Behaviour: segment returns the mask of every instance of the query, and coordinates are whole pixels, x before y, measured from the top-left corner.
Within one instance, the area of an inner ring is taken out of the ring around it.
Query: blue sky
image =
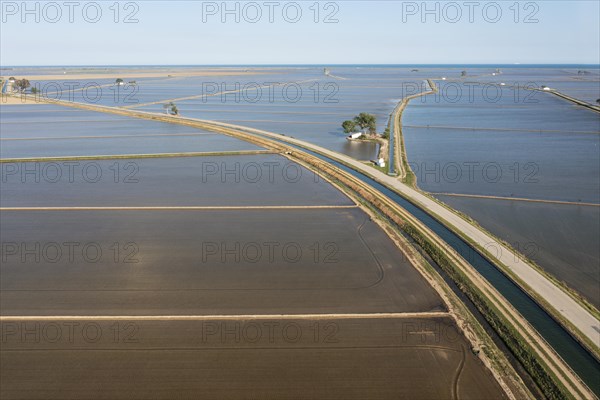
[[[2,19],[0,31],[0,64],[5,65],[117,65],[140,64],[350,64],[471,63],[600,63],[600,10],[598,1],[475,1],[471,8],[465,2],[355,1],[318,2],[312,1],[285,1],[227,2],[228,14],[224,13],[223,2],[189,1],[146,1],[118,2],[118,16],[112,1],[78,1],[79,5],[71,9],[62,2],[27,2],[25,11],[21,1],[1,1]],[[123,23],[130,12],[132,23]]]

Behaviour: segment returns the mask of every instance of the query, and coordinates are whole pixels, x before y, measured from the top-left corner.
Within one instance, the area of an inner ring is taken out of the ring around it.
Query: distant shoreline
[[[460,64],[450,64],[446,63],[432,64],[423,64],[419,63],[411,64],[349,64],[321,63],[319,64],[171,64],[124,64],[72,65],[0,65],[0,70],[23,68],[157,68],[166,67],[189,68],[212,68],[259,67],[321,67],[325,66],[336,67],[366,67],[370,68],[411,67],[432,68],[430,67],[445,68],[519,68],[595,68],[600,69],[600,64],[574,64],[556,63],[528,64],[524,63],[520,64],[508,64],[504,63],[492,64],[474,64],[470,63]]]
[[[158,78],[181,77],[204,76],[239,76],[258,75],[262,74],[261,72],[229,71],[180,71],[176,72],[170,71],[150,72],[146,70],[132,71],[115,70],[104,73],[96,71],[91,71],[87,74],[84,70],[69,74],[50,74],[30,75],[18,74],[31,80],[67,80],[90,79],[114,79],[121,78],[125,79],[138,78]]]

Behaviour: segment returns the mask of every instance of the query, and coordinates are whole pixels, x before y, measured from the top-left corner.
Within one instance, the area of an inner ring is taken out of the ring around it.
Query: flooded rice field
[[[42,207],[79,206],[84,207],[119,206],[311,206],[350,205],[354,203],[319,175],[279,155],[228,155],[216,156],[105,160],[68,161],[4,164],[5,180],[0,197],[2,205],[8,207]]]
[[[203,152],[250,150],[261,150],[258,146],[233,138],[204,131],[176,125],[143,120],[137,120],[85,111],[66,112],[61,111],[54,115],[53,109],[65,107],[47,106],[10,105],[2,106],[0,158],[11,158],[57,157],[136,154]]]
[[[385,234],[362,210],[353,209],[239,210],[196,210],[18,211],[1,213],[3,241],[30,247],[39,244],[41,258],[12,256],[2,266],[2,313],[22,315],[109,315],[126,311],[128,315],[245,314],[325,313],[435,311],[443,309],[442,301]],[[71,260],[63,243],[82,243],[73,250],[75,261]]]
[[[545,85],[588,101],[597,95],[599,76],[596,68],[585,74],[578,69],[515,68],[503,70],[497,75],[487,74],[453,82],[438,81],[440,93],[413,100],[403,114],[403,131],[409,162],[415,173],[420,188],[435,194],[443,201],[476,219],[484,227],[510,243],[528,243],[540,250],[534,259],[545,269],[567,283],[595,305],[600,304],[600,297],[597,288],[600,283],[600,260],[597,243],[600,237],[597,227],[600,212],[600,183],[600,118],[598,114],[542,91],[523,90],[525,86],[538,88]],[[442,196],[444,193],[509,198],[504,200]],[[516,198],[565,202],[574,204],[521,203]],[[491,81],[495,86],[485,85]]]
[[[597,158],[600,154],[600,135],[583,133],[531,132],[517,132],[435,128],[407,128],[405,141],[411,167],[417,178],[420,189],[434,192],[457,193],[579,202],[600,202],[597,180],[600,175],[600,164]]]
[[[3,255],[0,265],[0,311],[3,316],[34,317],[27,322],[43,331],[40,341],[4,339],[0,359],[2,371],[0,393],[3,398],[25,393],[27,398],[47,398],[67,390],[74,397],[87,398],[89,383],[80,371],[94,371],[94,384],[111,398],[164,394],[188,396],[199,391],[220,398],[238,398],[241,394],[262,397],[294,398],[309,391],[318,397],[328,396],[332,390],[346,398],[442,397],[455,394],[467,397],[502,397],[502,390],[449,317],[442,299],[386,234],[364,211],[322,177],[279,154],[233,154],[185,157],[66,160],[62,161],[4,162],[0,205],[18,209],[0,212]],[[191,128],[44,105],[2,106],[2,157],[49,157],[143,153],[262,150],[258,147],[236,139]],[[435,313],[397,319],[318,317],[326,314]],[[61,327],[72,326],[72,339],[47,340],[48,327]],[[2,320],[2,332],[20,329],[21,324]],[[419,387],[398,381],[398,373],[420,383]],[[105,316],[135,316],[136,320],[105,320]],[[210,320],[219,315],[238,315],[226,321]],[[166,322],[154,319],[158,315],[174,317]],[[270,319],[251,319],[260,314],[275,316]],[[293,318],[307,313],[316,317]],[[372,386],[375,372],[379,384]],[[192,314],[203,318],[186,320]]]
[[[534,261],[557,278],[576,290],[597,307],[600,307],[600,271],[598,267],[600,256],[600,249],[597,244],[600,236],[600,213],[597,207],[562,204],[549,204],[518,201],[454,197],[438,195],[439,199],[454,208],[471,216],[487,229],[510,244],[524,255]]]
[[[331,68],[331,75],[325,75],[322,67],[248,69],[238,75],[148,78],[136,79],[133,86],[128,78],[121,87],[108,80],[63,80],[38,82],[44,94],[51,98],[137,109],[146,111],[165,112],[164,105],[173,100],[182,116],[223,121],[272,131],[300,138],[349,155],[360,160],[371,160],[377,155],[378,146],[375,142],[349,143],[341,127],[342,122],[362,112],[374,114],[377,118],[377,130],[382,133],[387,125],[389,115],[402,97],[419,91],[423,79],[409,68],[382,68],[343,67]]]
[[[449,317],[305,319],[294,320],[283,315],[447,312],[444,302],[388,236],[360,207],[325,179],[281,155],[262,153],[184,157],[2,162],[1,207],[22,207],[0,213],[4,255],[0,269],[0,306],[2,315],[67,318],[71,316],[232,316],[225,325],[207,320],[122,320],[135,330],[136,341],[84,344],[8,342],[0,355],[1,364],[14,366],[1,379],[3,397],[27,382],[60,382],[78,394],[85,376],[72,381],[74,363],[103,372],[95,377],[112,398],[128,397],[134,387],[137,393],[192,393],[201,381],[205,392],[221,398],[239,397],[240,393],[269,398],[311,393],[317,398],[345,392],[344,398],[386,397],[433,398],[437,397],[498,398],[501,391]],[[375,159],[378,143],[346,141],[341,122],[365,111],[377,116],[377,132],[383,132],[393,109],[402,98],[428,88],[424,79],[435,79],[442,93],[413,100],[402,117],[406,151],[420,188],[470,216],[599,307],[600,257],[597,246],[600,233],[599,116],[543,91],[514,90],[534,81],[591,102],[598,84],[598,70],[505,68],[495,76],[489,67],[331,67],[326,75],[321,67],[236,69],[226,76],[151,76],[129,79],[121,87],[105,76],[79,81],[69,100],[165,113],[165,104],[173,101],[183,117],[222,121],[293,136],[361,160]],[[259,151],[265,149],[231,137],[182,126],[48,105],[0,106],[0,158],[140,155],[144,154]],[[266,343],[247,333],[253,317],[262,314],[282,315],[270,327],[294,325],[305,334]],[[492,92],[466,89],[473,83],[502,86],[502,98],[491,97]],[[63,96],[70,80],[38,81]],[[170,377],[167,384],[156,387],[156,374]],[[459,197],[464,195],[505,197],[510,200]],[[462,94],[452,98],[457,82]],[[415,383],[408,387],[399,375]],[[34,388],[27,397],[40,397]],[[525,202],[519,198],[551,202]],[[102,93],[95,99],[91,88]]]
[[[11,340],[3,346],[0,362],[13,368],[7,368],[0,379],[2,394],[9,397],[27,393],[28,398],[43,398],[68,391],[76,398],[85,399],[90,397],[85,388],[100,387],[108,399],[128,399],[133,396],[167,398],[172,396],[193,397],[200,392],[211,398],[235,399],[244,397],[294,399],[303,397],[318,398],[340,397],[345,399],[392,398],[430,399],[435,398],[505,398],[502,390],[470,349],[451,318],[353,319],[321,319],[197,321],[141,321],[133,323],[121,322],[125,338],[114,344],[109,323],[99,323],[98,327],[107,334],[95,343],[86,344],[77,331],[76,344],[20,344]],[[32,383],[44,382],[44,396]],[[85,321],[73,320],[72,324],[85,325]],[[95,371],[93,375],[81,371]]]

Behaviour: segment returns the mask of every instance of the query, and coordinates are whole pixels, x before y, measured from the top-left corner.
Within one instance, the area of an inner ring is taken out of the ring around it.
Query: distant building
[[[3,93],[10,93],[16,90],[14,86],[16,81],[15,80],[13,77],[9,78],[3,88]]]
[[[377,165],[382,168],[386,166],[385,160],[383,158],[379,158],[377,162]]]
[[[348,136],[348,139],[356,139],[360,138],[363,134],[362,132],[355,132],[357,133],[353,133]]]

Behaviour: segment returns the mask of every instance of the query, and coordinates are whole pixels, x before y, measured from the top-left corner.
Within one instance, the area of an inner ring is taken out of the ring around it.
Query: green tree
[[[26,79],[20,79],[15,82],[15,86],[22,92],[29,87],[30,87],[30,82]]]
[[[462,71],[461,74],[461,76],[466,76],[467,75],[467,71]]]
[[[390,130],[387,126],[382,136],[382,138],[387,139],[389,139]]]
[[[376,131],[376,118],[374,115],[363,112],[354,118],[354,121],[361,129],[363,131],[367,130],[370,134],[374,134]]]
[[[117,78],[115,82],[117,84],[123,83],[123,79],[119,78]]]
[[[31,93],[33,94],[37,94],[39,91],[39,89],[34,86],[32,87],[31,88]]]
[[[342,123],[342,127],[343,127],[345,133],[350,133],[354,132],[356,127],[356,123],[354,121],[350,120],[347,120]]]

